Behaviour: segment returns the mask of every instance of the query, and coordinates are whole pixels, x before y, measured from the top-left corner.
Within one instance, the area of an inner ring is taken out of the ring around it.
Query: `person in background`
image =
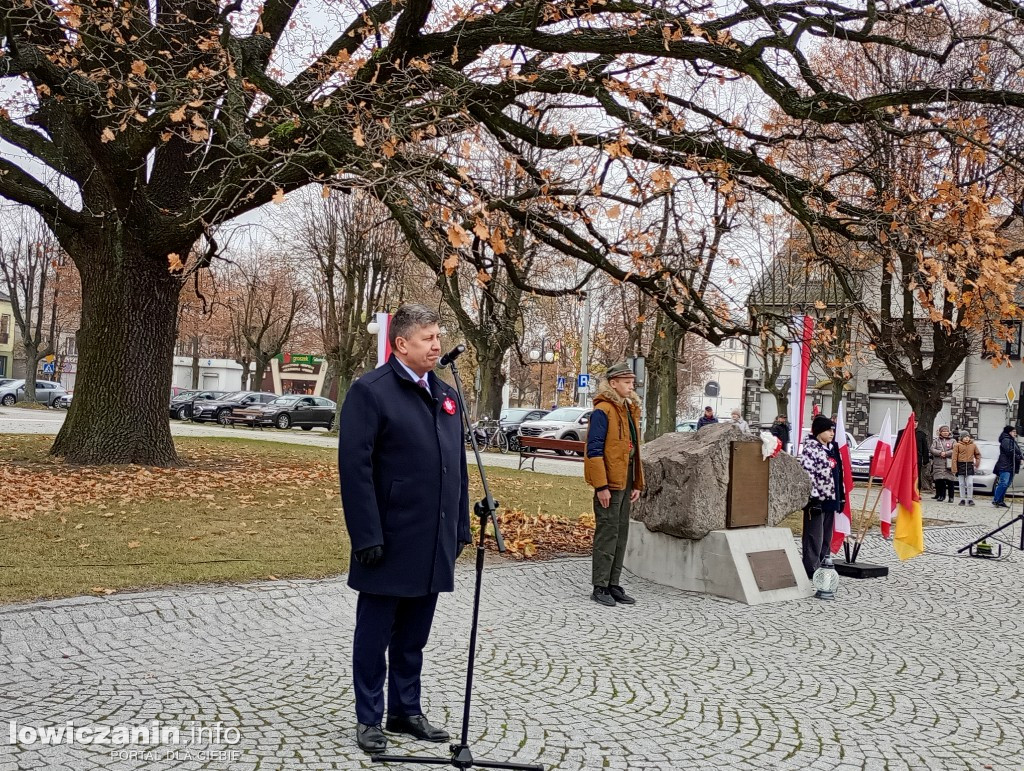
[[[998,479],[993,496],[993,506],[1001,508],[1008,508],[1004,501],[1005,494],[1010,485],[1014,475],[1019,472],[1022,458],[1022,453],[1017,443],[1017,435],[1016,428],[1011,425],[1006,425],[999,437],[999,457],[993,469]]]
[[[750,433],[749,423],[743,419],[740,411],[738,408],[734,408],[731,412],[731,420],[745,433]]]
[[[784,450],[790,442],[790,430],[788,424],[788,418],[784,415],[778,415],[770,430],[771,434],[779,439]]]
[[[973,477],[975,470],[981,459],[980,450],[974,442],[969,432],[963,431],[953,450],[952,461],[953,469],[958,479],[960,497],[959,506],[974,506],[973,493]]]
[[[698,419],[696,427],[698,431],[705,426],[712,424],[716,424],[719,422],[711,406],[706,406],[703,415]]]
[[[641,412],[639,396],[635,393],[635,375],[628,363],[620,362],[607,370],[606,383],[594,398],[594,409],[590,416],[584,462],[585,481],[595,490],[594,499],[595,527],[592,557],[592,600],[610,608],[618,604],[632,605],[636,600],[626,593],[619,582],[628,538],[630,506],[638,500],[644,487],[643,469],[640,457],[639,431]]]
[[[955,496],[955,477],[951,468],[953,451],[956,443],[952,436],[948,426],[940,426],[938,434],[932,443],[930,450],[932,461],[932,477],[935,485],[936,493],[933,499],[941,502],[947,500],[952,503]]]
[[[811,431],[812,438],[805,442],[800,460],[803,467],[810,476],[812,488],[810,497],[803,510],[802,559],[805,571],[810,579],[829,553],[835,514],[844,505],[841,457],[834,443],[834,425],[829,418],[819,415],[813,419]]]

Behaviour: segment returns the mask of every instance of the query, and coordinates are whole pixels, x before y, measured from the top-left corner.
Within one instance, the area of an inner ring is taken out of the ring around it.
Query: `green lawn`
[[[177,469],[71,467],[45,457],[52,438],[33,436],[0,436],[0,489],[4,490],[5,508],[0,515],[0,603],[179,584],[336,575],[347,570],[349,547],[338,495],[335,454],[333,449],[253,440],[177,438],[177,446],[188,466]],[[582,479],[493,468],[487,470],[493,494],[507,512],[517,508],[524,514],[575,518],[590,509],[590,491]],[[471,475],[474,500],[483,496],[474,470]]]

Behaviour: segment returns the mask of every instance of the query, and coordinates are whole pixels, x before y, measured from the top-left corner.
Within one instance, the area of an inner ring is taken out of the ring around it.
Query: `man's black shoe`
[[[618,603],[626,604],[628,605],[635,604],[636,600],[632,597],[626,594],[621,586],[613,585],[608,587],[608,590],[613,599]]]
[[[595,586],[592,595],[592,599],[601,604],[610,607],[614,607],[616,603],[608,588],[597,586]]]
[[[365,752],[372,754],[379,754],[384,752],[387,747],[387,739],[381,728],[380,724],[375,724],[369,725],[357,723],[356,737],[359,748]]]
[[[449,741],[450,737],[448,731],[432,726],[423,714],[412,716],[389,716],[386,723],[386,729],[390,732],[408,734],[422,740],[439,743]]]

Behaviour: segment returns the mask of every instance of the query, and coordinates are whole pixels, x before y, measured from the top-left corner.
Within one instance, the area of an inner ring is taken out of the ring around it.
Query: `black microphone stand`
[[[449,355],[442,362],[442,367],[446,362],[453,375],[463,422],[471,441],[484,492],[484,498],[474,504],[474,512],[480,519],[479,538],[477,545],[475,586],[470,637],[460,741],[450,744],[450,757],[418,756],[405,757],[381,754],[371,756],[371,761],[386,763],[401,763],[431,765],[450,765],[459,769],[480,768],[508,769],[514,771],[544,771],[544,766],[491,761],[473,758],[468,742],[469,722],[477,642],[479,611],[485,554],[485,541],[489,521],[493,526],[498,552],[505,552],[505,545],[498,526],[496,511],[499,504],[492,497],[477,441],[469,421],[460,377],[454,359],[460,351],[455,356]]]

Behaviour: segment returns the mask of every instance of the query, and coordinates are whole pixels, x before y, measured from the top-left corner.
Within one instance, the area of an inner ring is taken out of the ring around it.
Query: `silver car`
[[[51,407],[68,393],[59,383],[43,380],[35,380],[36,401]],[[18,379],[0,386],[0,404],[7,407],[13,406],[17,402],[25,400],[25,379]]]
[[[580,441],[586,441],[590,416],[593,410],[589,408],[567,407],[554,410],[540,419],[531,421],[524,421],[519,428],[519,434],[523,436]],[[559,454],[565,454],[565,451],[558,450]]]

